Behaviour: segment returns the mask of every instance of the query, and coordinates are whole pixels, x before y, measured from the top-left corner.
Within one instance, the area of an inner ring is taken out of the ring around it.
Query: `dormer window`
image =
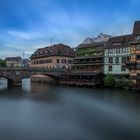
[[[38,55],[39,53],[40,52],[36,52],[35,55]]]
[[[45,50],[45,54],[49,54],[49,50]]]
[[[57,50],[57,54],[61,54],[61,50]]]

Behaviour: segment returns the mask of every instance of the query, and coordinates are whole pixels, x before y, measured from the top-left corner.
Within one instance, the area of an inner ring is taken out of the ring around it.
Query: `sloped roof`
[[[6,57],[6,59],[4,60],[9,61],[21,61],[23,59],[20,57]]]
[[[128,44],[131,40],[132,42],[134,38],[134,35],[132,34],[128,34],[130,35],[125,35],[121,36],[111,37],[108,41],[105,48],[119,47],[123,46],[128,45]]]
[[[49,46],[42,48],[37,49],[34,53],[35,54],[32,54],[31,58],[37,57],[52,56],[65,56],[74,57],[74,50],[69,46],[62,44],[57,44],[55,45]]]

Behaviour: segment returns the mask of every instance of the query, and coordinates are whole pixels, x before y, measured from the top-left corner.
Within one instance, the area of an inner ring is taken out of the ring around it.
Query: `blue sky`
[[[42,47],[50,45],[50,40],[52,40],[52,43],[63,43],[74,47],[83,41],[83,39],[87,37],[91,37],[95,36],[101,32],[106,33],[112,35],[120,35],[122,29],[124,34],[132,33],[133,24],[135,20],[140,20],[140,7],[139,9],[140,1],[138,0],[78,0],[0,0],[0,50],[0,58],[4,58],[7,56],[22,56],[24,50],[26,57],[30,56],[38,47]]]

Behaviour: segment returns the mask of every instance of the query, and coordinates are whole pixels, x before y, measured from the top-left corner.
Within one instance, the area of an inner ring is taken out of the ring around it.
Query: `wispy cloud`
[[[139,13],[140,11],[138,7],[140,3],[139,0],[126,0],[122,1],[120,0],[116,1],[108,0],[103,1],[89,0],[84,1],[82,0],[29,0],[13,0],[11,5],[11,0],[0,1],[0,46],[1,50],[0,53],[0,57],[19,55],[22,55],[23,51],[25,51],[28,57],[34,52],[36,48],[45,46],[50,44],[50,39],[52,39],[54,43],[58,43],[62,42],[73,47],[77,46],[85,37],[90,36],[94,36],[101,32],[118,35],[121,34],[121,30],[124,29],[124,34],[131,33],[133,23],[135,19],[139,19]]]

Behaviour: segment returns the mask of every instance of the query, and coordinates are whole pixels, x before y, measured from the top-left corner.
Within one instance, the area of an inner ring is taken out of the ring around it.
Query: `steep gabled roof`
[[[121,36],[111,37],[108,41],[105,48],[108,48],[119,47],[127,45],[128,43],[134,39],[134,35],[132,34],[128,34],[130,35],[125,35]]]

